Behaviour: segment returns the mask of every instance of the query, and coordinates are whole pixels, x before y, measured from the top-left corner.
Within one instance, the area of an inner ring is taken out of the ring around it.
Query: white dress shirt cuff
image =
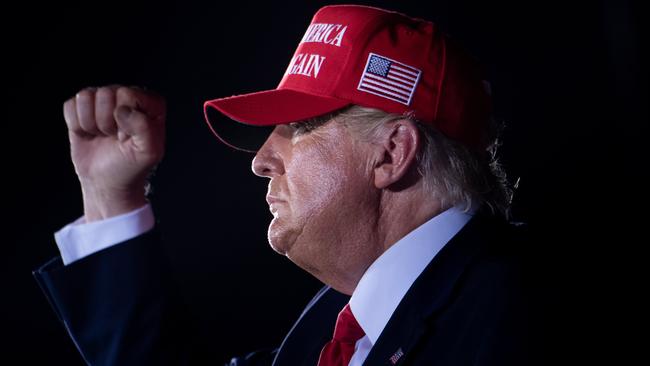
[[[63,263],[67,265],[92,254],[138,236],[152,229],[155,223],[153,212],[150,203],[145,206],[130,212],[103,220],[86,223],[83,216],[75,221],[65,226],[54,234],[55,240],[59,249]]]

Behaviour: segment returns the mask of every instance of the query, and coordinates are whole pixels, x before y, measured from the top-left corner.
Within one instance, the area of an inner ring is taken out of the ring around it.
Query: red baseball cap
[[[325,6],[317,11],[299,44],[282,79],[276,89],[206,101],[204,105],[205,116],[209,126],[221,141],[236,148],[249,151],[226,139],[220,131],[223,123],[215,117],[215,111],[243,124],[257,126],[271,126],[295,122],[326,114],[353,104],[375,108],[392,113],[411,113],[421,122],[432,126],[447,136],[475,150],[484,150],[488,143],[488,129],[491,110],[490,94],[480,68],[476,62],[437,28],[432,22],[373,7],[353,5]]]

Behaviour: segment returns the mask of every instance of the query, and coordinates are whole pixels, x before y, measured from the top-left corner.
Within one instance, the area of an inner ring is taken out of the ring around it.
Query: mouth
[[[271,213],[275,216],[277,215],[278,207],[280,204],[285,203],[285,201],[273,196],[267,195],[266,200],[269,206]]]
[[[267,195],[266,198],[267,203],[270,205],[276,204],[277,203],[284,202],[284,200],[282,200],[277,197],[271,195]]]

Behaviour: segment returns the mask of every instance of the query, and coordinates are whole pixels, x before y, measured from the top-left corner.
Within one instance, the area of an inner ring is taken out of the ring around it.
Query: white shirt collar
[[[395,243],[370,265],[360,280],[350,299],[350,304],[353,314],[371,342],[375,343],[397,307],[408,290],[427,265],[452,237],[458,233],[474,214],[476,210],[466,213],[457,207],[452,207],[429,220]]]

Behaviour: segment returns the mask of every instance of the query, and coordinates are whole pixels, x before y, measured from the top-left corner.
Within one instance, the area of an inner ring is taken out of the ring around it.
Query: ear
[[[416,158],[416,154],[421,145],[421,141],[418,129],[413,122],[406,119],[401,119],[386,125],[383,131],[380,135],[377,147],[379,148],[377,162],[374,167],[374,184],[379,189],[385,188],[397,182],[404,177],[415,162]]]

